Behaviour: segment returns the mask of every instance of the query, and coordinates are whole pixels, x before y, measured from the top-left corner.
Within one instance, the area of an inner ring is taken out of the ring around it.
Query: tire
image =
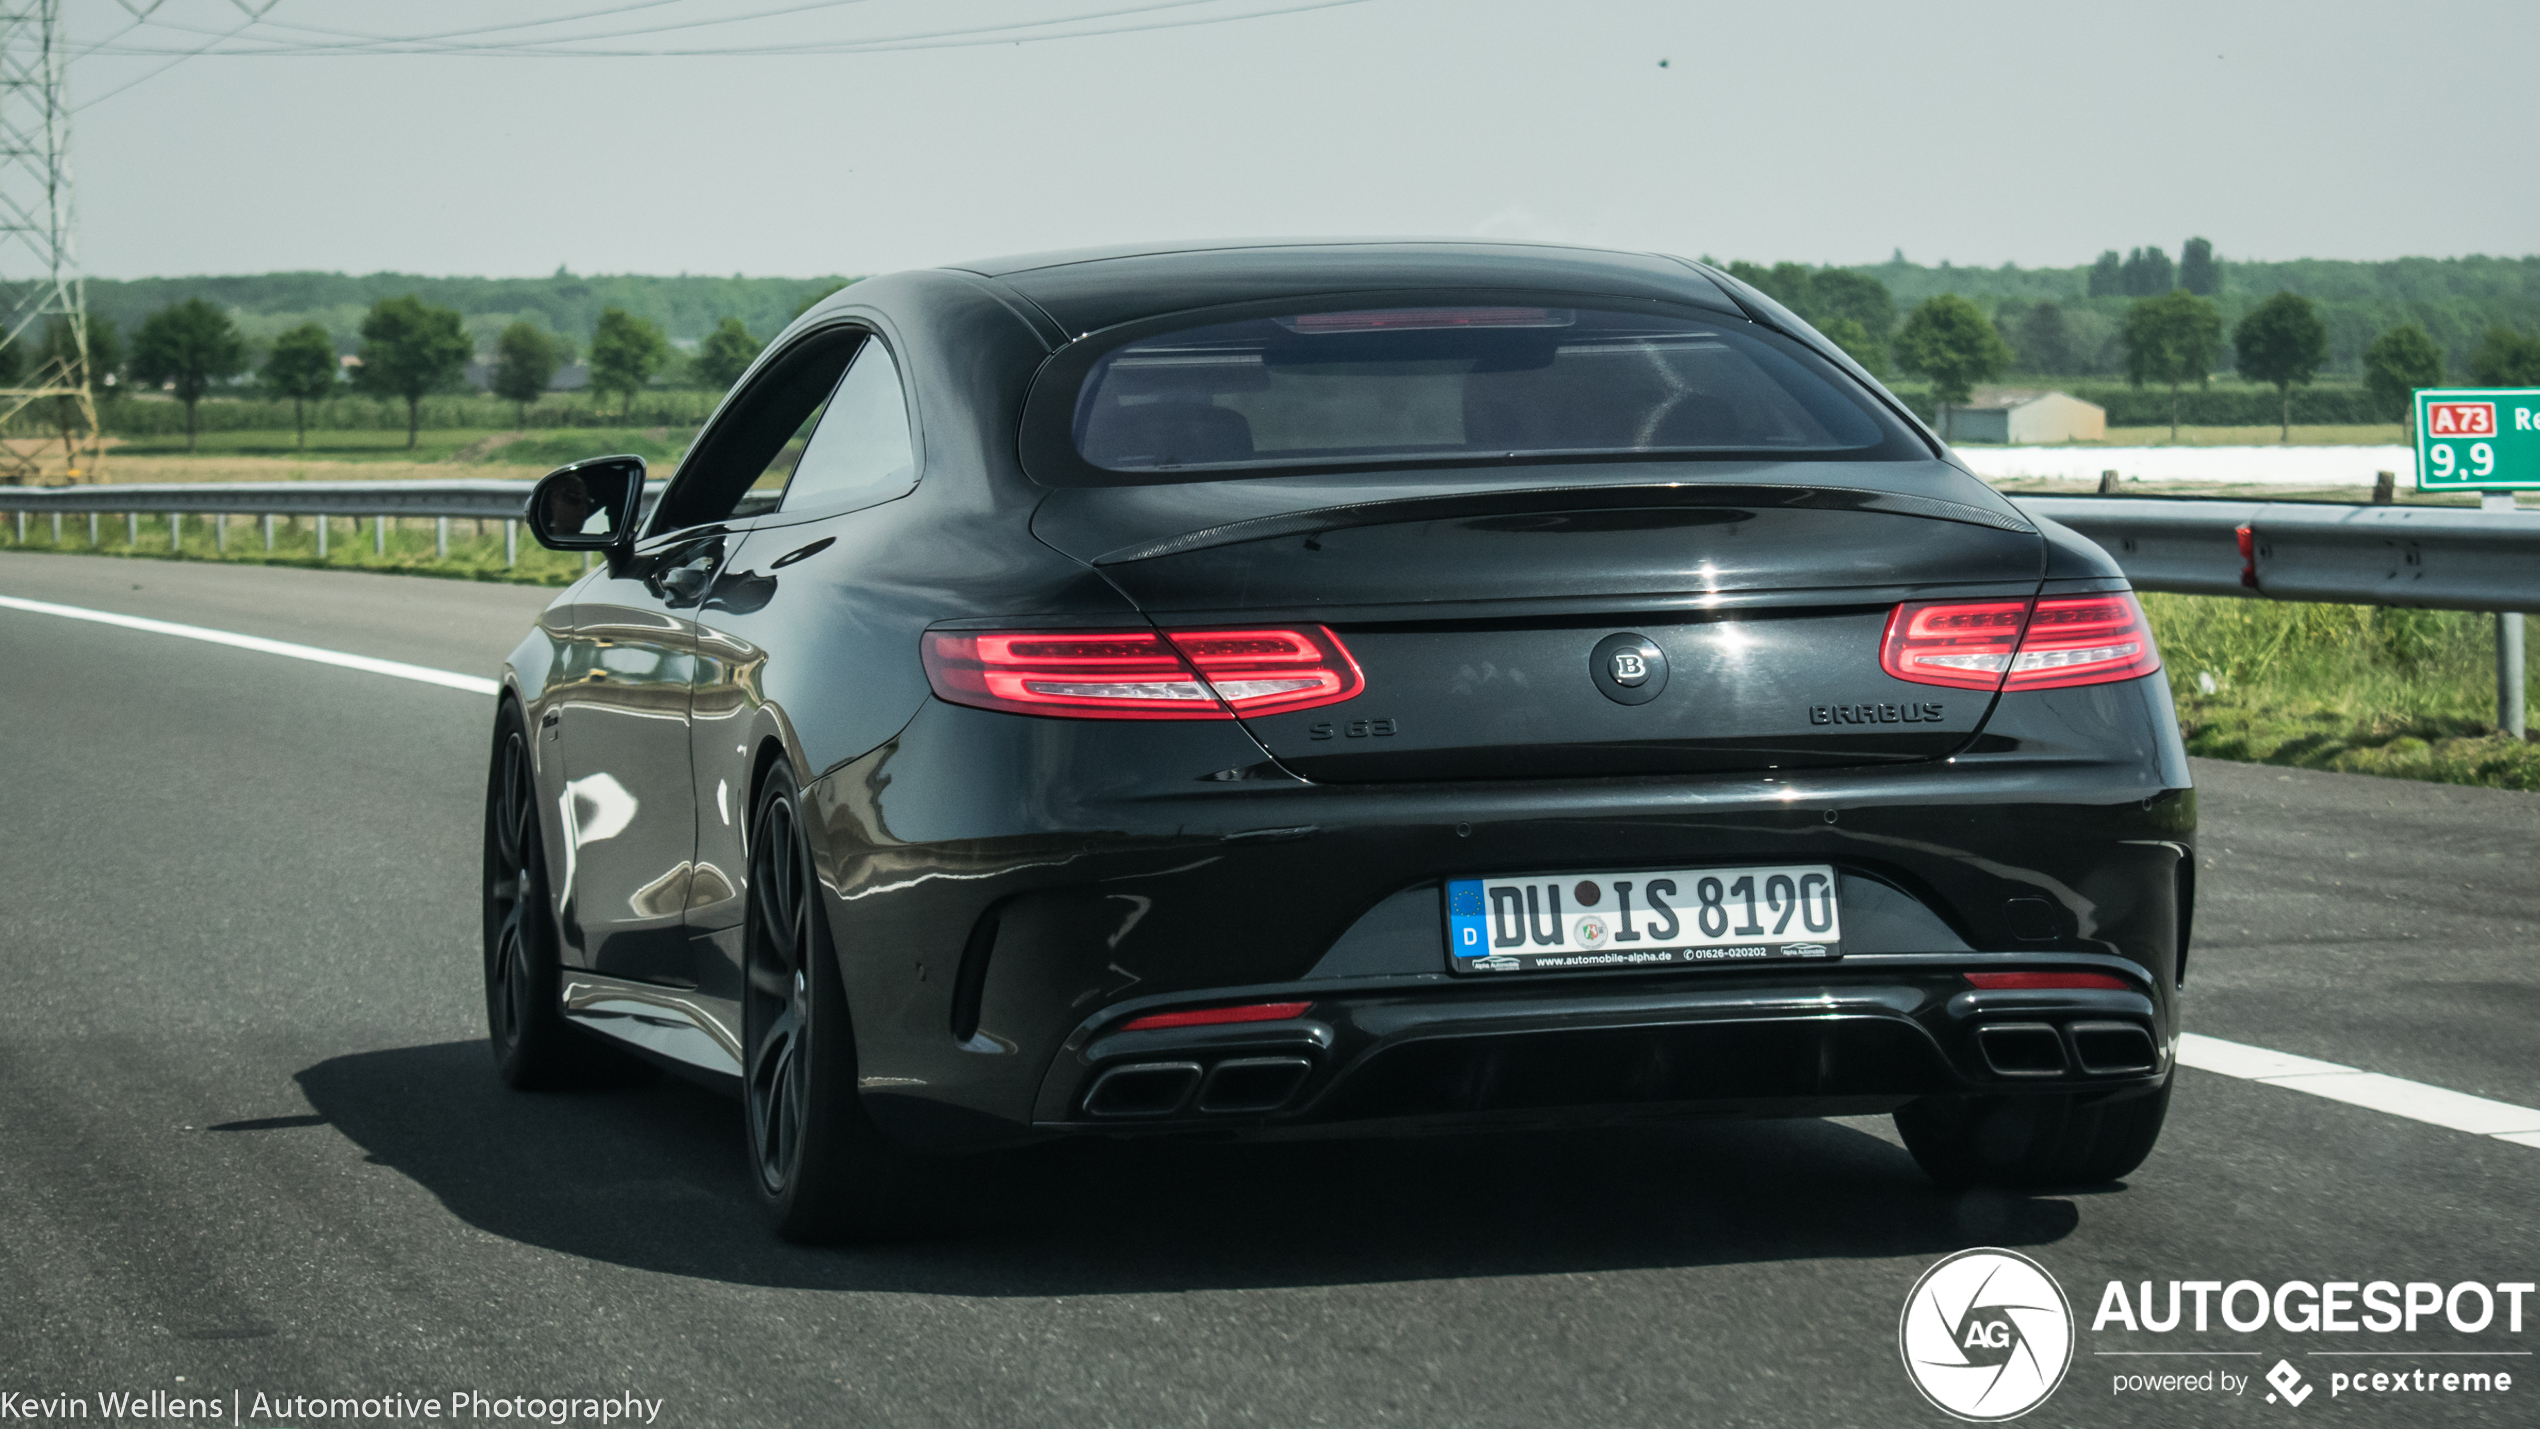
[[[559,940],[546,864],[530,739],[520,707],[506,698],[498,715],[489,770],[483,869],[484,965],[489,1040],[498,1074],[514,1089],[540,1090],[578,1083],[594,1071],[599,1050],[563,1017],[561,1009]]]
[[[744,950],[745,1111],[753,1182],[779,1237],[802,1244],[889,1239],[907,1232],[911,1158],[872,1123],[860,1100],[855,1046],[848,1008],[804,827],[798,785],[781,764],[765,781],[751,818]]]
[[[2152,1151],[2164,1123],[2173,1081],[2165,1081],[2154,1091],[2119,1099],[2086,1101],[2075,1095],[1922,1098],[1894,1112],[1896,1126],[1914,1160],[1938,1183],[1955,1189],[1973,1186],[2032,1187],[2105,1183],[2134,1171]]]

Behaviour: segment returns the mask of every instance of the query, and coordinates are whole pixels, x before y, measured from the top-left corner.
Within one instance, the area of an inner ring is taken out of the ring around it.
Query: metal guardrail
[[[2117,561],[2138,589],[2205,595],[2496,612],[2540,610],[2540,511],[2154,498],[2014,497],[2015,504],[2034,517],[2049,518],[2097,542]]]
[[[2029,496],[2012,498],[2028,515],[2060,523],[2105,547],[2138,589],[2201,595],[2496,612],[2500,726],[2519,736],[2523,731],[2523,611],[2540,607],[2540,513],[2511,510],[2509,496],[2480,510],[2171,498]],[[180,545],[182,516],[262,515],[266,548],[274,546],[273,516],[316,516],[318,554],[325,556],[331,517],[437,518],[437,549],[447,557],[450,518],[503,520],[507,564],[516,563],[518,524],[532,482],[476,478],[472,480],[309,483],[205,483],[0,489],[0,510],[13,511],[21,543],[31,514],[63,514],[88,514],[93,541],[98,514],[126,514],[137,541],[139,514],[169,514],[171,546]],[[384,552],[386,527],[375,523],[375,541]],[[215,526],[225,550],[227,523]]]
[[[2540,512],[2167,498],[2027,496],[2012,498],[2028,514],[2057,521],[2103,545],[2139,589],[2206,595],[2504,612],[2540,609]],[[530,481],[465,479],[438,481],[207,483],[0,488],[0,509],[16,512],[21,529],[29,514],[165,514],[520,519]]]
[[[439,481],[192,483],[0,488],[0,508],[26,512],[179,514],[372,516],[519,519],[532,483],[518,480],[477,479]]]

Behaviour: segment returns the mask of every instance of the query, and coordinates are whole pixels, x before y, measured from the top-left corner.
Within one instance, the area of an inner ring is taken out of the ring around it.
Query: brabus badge
[[[1590,653],[1589,673],[1599,692],[1619,704],[1640,705],[1655,699],[1667,685],[1668,665],[1663,649],[1645,636],[1637,633],[1620,633],[1604,637]]]

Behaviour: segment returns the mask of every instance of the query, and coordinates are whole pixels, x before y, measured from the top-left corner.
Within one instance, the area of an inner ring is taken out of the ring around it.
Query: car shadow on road
[[[948,1162],[925,1238],[881,1246],[805,1250],[773,1239],[748,1184],[740,1117],[731,1101],[671,1079],[583,1092],[520,1095],[498,1084],[482,1042],[465,1041],[335,1057],[297,1076],[314,1111],[380,1162],[415,1180],[469,1225],[519,1243],[647,1270],[753,1285],[965,1295],[1072,1295],[1558,1273],[1808,1259],[1935,1255],[1973,1244],[2028,1246],[2062,1239],[2079,1219],[2070,1200],[2008,1193],[1942,1193],[1890,1142],[1832,1121],[1724,1121],[1573,1132],[1317,1143],[1070,1142]]]

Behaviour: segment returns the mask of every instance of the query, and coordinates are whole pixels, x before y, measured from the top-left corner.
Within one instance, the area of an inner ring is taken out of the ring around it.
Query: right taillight
[[[2131,592],[2012,601],[1915,602],[1899,606],[1891,615],[1882,645],[1881,666],[1890,676],[1911,682],[1983,690],[2051,689],[2134,679],[2159,669],[2157,652],[2143,610]]]

